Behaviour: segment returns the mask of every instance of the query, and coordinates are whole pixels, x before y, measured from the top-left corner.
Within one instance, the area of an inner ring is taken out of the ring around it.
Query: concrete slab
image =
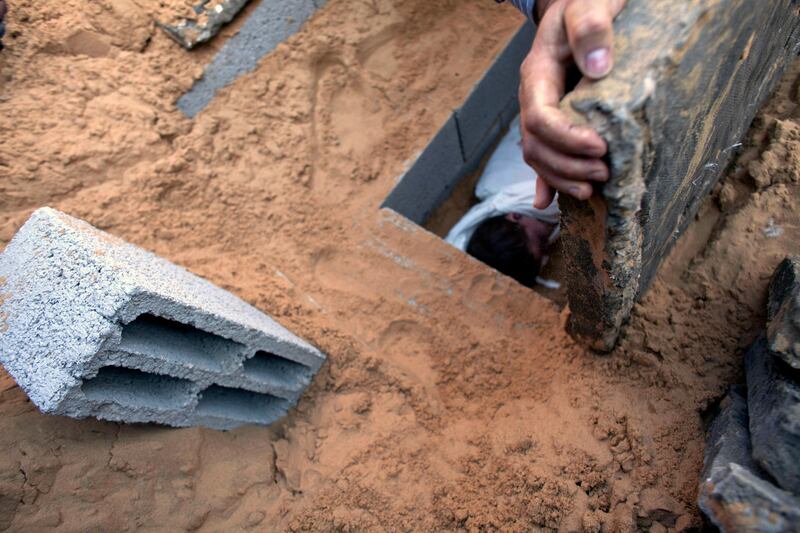
[[[242,75],[255,69],[260,59],[287,38],[297,32],[303,24],[316,10],[324,5],[325,0],[261,0],[240,29],[238,33],[229,39],[206,68],[202,78],[196,82],[190,90],[179,98],[176,106],[185,114],[191,118],[204,109],[214,97],[218,90],[228,85]]]
[[[672,3],[655,0],[630,0],[615,24],[617,33],[616,68],[606,80],[577,89],[562,102],[562,108],[596,128],[609,143],[612,178],[596,199],[581,203],[561,195],[562,236],[568,260],[567,282],[572,314],[569,323],[570,334],[597,350],[612,349],[636,299],[646,290],[677,237],[687,228],[703,201],[735,153],[734,147],[742,138],[760,106],[779,79],[788,61],[797,55],[800,38],[800,16],[793,0],[777,0],[766,3],[755,0],[694,0],[682,3],[679,10]]]
[[[247,303],[178,266],[53,209],[43,208],[33,214],[0,256],[0,361],[42,412],[80,418],[90,416],[123,422],[154,422],[176,426],[202,425],[225,430],[247,423],[268,424],[280,418],[296,402],[326,358],[322,353]]]

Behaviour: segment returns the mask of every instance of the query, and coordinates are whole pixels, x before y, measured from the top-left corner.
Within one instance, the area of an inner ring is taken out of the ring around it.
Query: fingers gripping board
[[[788,62],[797,55],[800,38],[800,4],[791,0],[681,0],[630,0],[616,21],[615,67],[608,79],[580,86],[563,100],[562,107],[573,119],[593,126],[608,143],[611,178],[589,202],[579,202],[561,194],[562,232],[568,263],[567,281],[571,314],[568,326],[571,334],[594,349],[612,350],[637,298],[645,291],[674,242],[686,228],[736,152],[736,148],[765,98],[770,94]]]

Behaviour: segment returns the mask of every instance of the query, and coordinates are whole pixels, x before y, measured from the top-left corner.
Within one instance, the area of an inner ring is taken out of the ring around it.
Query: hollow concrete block
[[[280,418],[296,402],[326,358],[321,352],[244,301],[167,261],[51,208],[37,210],[10,242],[0,259],[0,361],[38,408],[45,413],[129,422],[153,422],[176,426],[202,425],[227,430],[245,424],[268,424]]]
[[[701,477],[698,505],[709,520],[723,532],[773,532],[794,531],[800,529],[800,500],[788,492],[775,486],[753,461],[748,424],[747,392],[744,387],[734,385],[721,403],[719,412],[709,428],[703,471]]]
[[[575,119],[593,126],[608,143],[611,178],[591,200],[582,203],[561,194],[562,236],[568,263],[567,284],[572,315],[568,325],[571,334],[591,347],[603,351],[612,349],[636,299],[645,291],[670,248],[689,223],[731,159],[760,106],[773,89],[789,60],[797,56],[800,37],[800,20],[797,3],[791,0],[688,0],[677,4],[660,0],[630,0],[615,23],[615,68],[608,78],[595,83],[582,84],[562,101],[562,108]]]
[[[173,24],[165,23],[159,23],[162,29],[174,40],[186,49],[191,49],[210,40],[219,33],[223,26],[231,21],[244,7],[249,0],[224,0],[207,9],[206,3],[201,0],[194,8],[196,17],[180,19]],[[201,18],[203,22],[198,22],[197,18]]]

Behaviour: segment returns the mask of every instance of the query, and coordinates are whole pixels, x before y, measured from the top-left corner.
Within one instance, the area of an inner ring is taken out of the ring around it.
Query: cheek
[[[534,225],[528,224],[524,226],[523,225],[527,239],[531,243],[539,242],[540,238],[539,233]]]

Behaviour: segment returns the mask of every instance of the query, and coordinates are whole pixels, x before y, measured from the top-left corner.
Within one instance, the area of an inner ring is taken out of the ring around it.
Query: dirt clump
[[[188,53],[153,27],[160,3],[151,0],[43,3],[19,0],[9,15],[9,34],[0,61],[0,242],[6,243],[34,208],[49,204],[166,257],[244,298],[329,353],[330,359],[296,409],[278,426],[223,432],[71,420],[40,415],[6,373],[0,377],[0,526],[11,530],[159,528],[201,530],[553,530],[578,531],[683,530],[700,524],[695,501],[703,447],[702,411],[741,376],[741,351],[761,326],[768,275],[798,241],[797,187],[792,168],[798,69],[794,67],[746,140],[739,160],[636,310],[619,349],[604,358],[582,350],[564,334],[565,310],[452,249],[435,236],[378,207],[409,160],[423,148],[469,91],[522,21],[512,8],[480,0],[450,3],[330,0],[305,26],[261,62],[257,69],[222,91],[193,122],[182,116],[173,104],[198,76],[214,49]],[[108,25],[122,5],[139,30],[121,34]],[[71,41],[77,30],[93,35]]]

